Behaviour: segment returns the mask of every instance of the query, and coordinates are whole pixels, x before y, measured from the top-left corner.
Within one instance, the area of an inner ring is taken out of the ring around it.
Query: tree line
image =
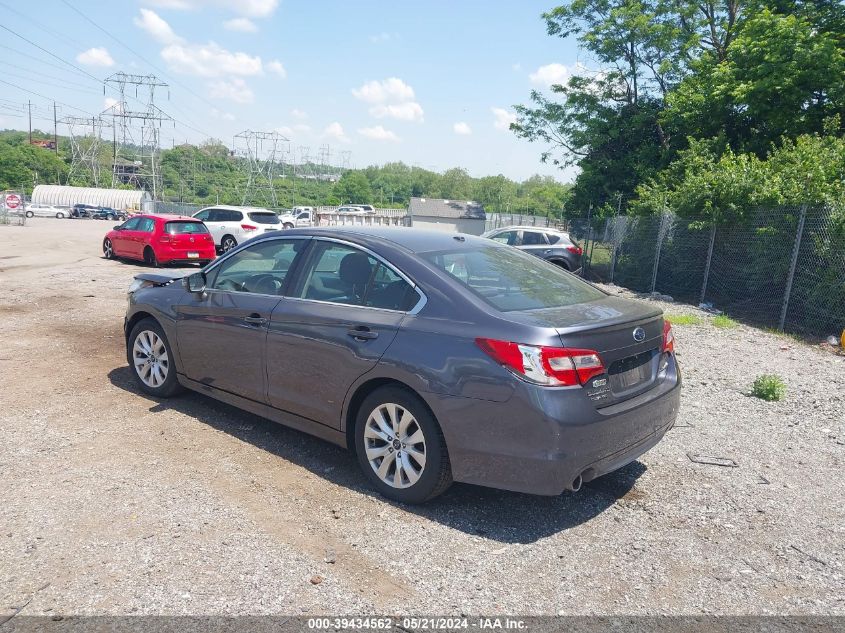
[[[281,164],[274,167],[272,184],[277,207],[336,205],[347,203],[365,203],[384,208],[405,208],[412,196],[479,201],[490,211],[542,215],[560,217],[570,194],[570,185],[560,183],[552,177],[535,175],[520,183],[501,175],[472,178],[464,168],[456,167],[441,173],[399,162],[382,165],[344,171],[336,181],[327,180],[325,167],[311,164],[297,167]],[[212,139],[199,145],[185,144],[160,152],[160,169],[163,187],[161,197],[169,202],[239,204],[243,202],[247,178],[242,158],[233,155],[222,142]],[[80,186],[96,186],[90,170],[70,172],[71,154],[69,138],[58,137],[58,152],[29,144],[27,133],[13,130],[0,131],[0,189],[24,189],[28,194],[35,184],[68,184]],[[106,142],[99,150],[100,186],[111,186],[112,146]],[[265,177],[248,202],[268,207],[272,197],[266,187],[270,186]],[[34,130],[33,140],[52,140],[52,135]],[[80,144],[91,143],[93,139],[81,139]]]

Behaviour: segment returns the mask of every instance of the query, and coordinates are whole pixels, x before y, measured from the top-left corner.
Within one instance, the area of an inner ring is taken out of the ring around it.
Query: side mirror
[[[192,274],[185,278],[186,279],[185,284],[188,290],[195,293],[201,293],[205,291],[206,287],[206,278],[204,272],[198,272]]]
[[[121,230],[122,230],[122,225],[115,225],[114,224],[113,229],[118,231]]]

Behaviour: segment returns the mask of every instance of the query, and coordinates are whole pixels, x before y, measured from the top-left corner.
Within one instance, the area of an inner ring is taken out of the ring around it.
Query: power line
[[[5,26],[0,23],[0,28],[35,47],[61,62],[75,69],[79,72],[101,83],[101,80],[93,75],[53,53]]]
[[[89,116],[92,116],[90,112],[60,101],[51,98],[39,93],[22,87],[16,84],[0,79],[0,83],[13,87],[50,101],[54,101],[59,104],[78,111],[83,113]]]

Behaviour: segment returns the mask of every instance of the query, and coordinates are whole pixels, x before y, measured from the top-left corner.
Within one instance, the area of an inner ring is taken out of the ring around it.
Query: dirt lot
[[[196,394],[158,403],[135,390],[126,366],[122,336],[125,291],[139,265],[102,260],[99,247],[107,222],[35,219],[25,227],[0,227],[0,392],[3,440],[0,446],[0,621],[26,603],[23,614],[170,614],[431,613],[604,614],[751,613],[845,614],[845,514],[842,471],[845,445],[845,357],[750,328],[716,329],[711,322],[675,328],[686,384],[678,427],[639,461],[574,493],[546,499],[458,484],[438,500],[420,508],[400,507],[371,494],[349,453]],[[790,389],[784,402],[766,403],[746,395],[753,377],[763,372],[783,375]],[[736,468],[692,463],[687,453],[733,458]],[[695,309],[669,305],[669,312],[699,313]]]

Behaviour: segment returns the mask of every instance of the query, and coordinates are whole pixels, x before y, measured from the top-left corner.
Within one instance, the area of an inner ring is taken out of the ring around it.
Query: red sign
[[[15,209],[19,207],[21,203],[21,198],[16,194],[7,194],[5,198],[5,204],[7,208],[11,209]]]

